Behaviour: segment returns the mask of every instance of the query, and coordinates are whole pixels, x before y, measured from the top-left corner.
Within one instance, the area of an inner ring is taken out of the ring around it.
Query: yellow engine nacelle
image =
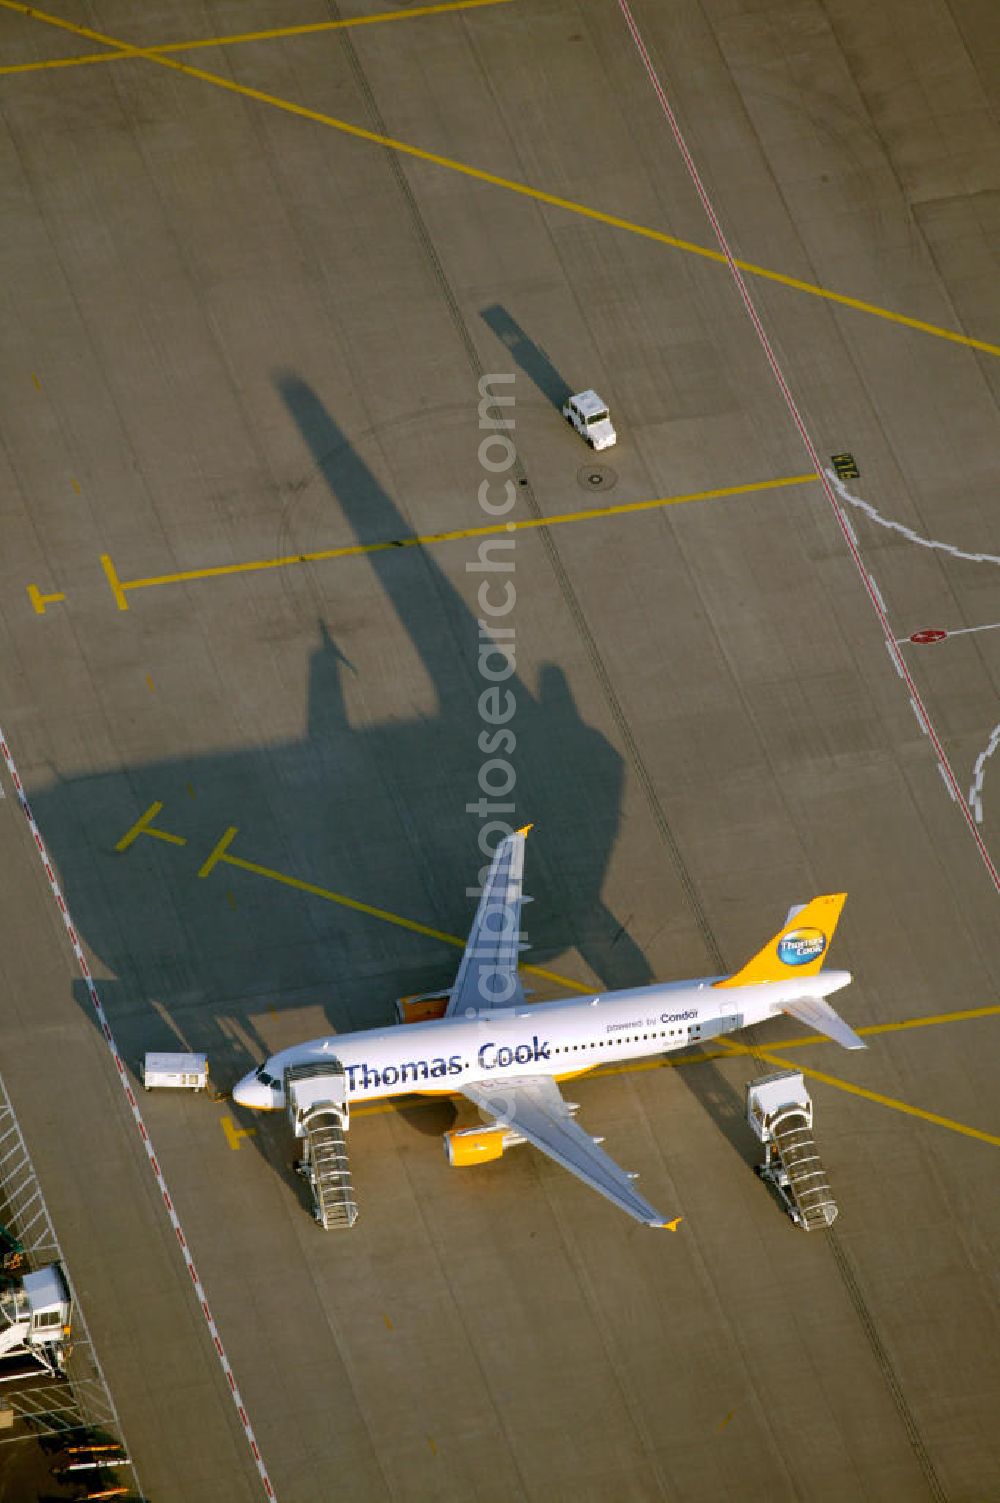
[[[440,993],[414,994],[397,999],[395,1006],[397,1021],[401,1024],[409,1024],[442,1018],[445,1014],[451,997],[451,990]]]
[[[489,1162],[499,1158],[504,1150],[506,1133],[503,1128],[474,1128],[450,1131],[444,1134],[444,1149],[449,1164],[454,1167],[464,1167]]]

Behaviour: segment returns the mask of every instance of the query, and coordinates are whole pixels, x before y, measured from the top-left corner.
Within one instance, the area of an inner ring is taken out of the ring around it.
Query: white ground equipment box
[[[838,1212],[813,1136],[813,1106],[800,1071],[781,1071],[750,1081],[746,1088],[747,1121],[757,1137],[765,1146],[765,1163],[755,1167],[755,1172],[775,1189],[794,1223],[805,1230],[822,1229],[832,1224]]]
[[[146,1090],[157,1088],[187,1089],[197,1091],[205,1090],[208,1082],[208,1063],[206,1054],[188,1053],[145,1053],[143,1084]]]

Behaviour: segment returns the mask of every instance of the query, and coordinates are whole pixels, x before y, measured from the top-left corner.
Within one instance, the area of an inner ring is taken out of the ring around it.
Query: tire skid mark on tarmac
[[[974,766],[974,779],[968,795],[968,803],[974,814],[977,824],[981,824],[983,819],[982,791],[985,772],[985,764],[1000,744],[1000,723],[993,728],[986,748],[979,755]]]
[[[840,480],[832,469],[826,468],[823,472],[841,498],[852,506],[860,510],[879,526],[898,533],[909,541],[924,548],[944,552],[960,560],[1000,565],[1000,556],[985,553],[965,551],[951,544],[923,537],[908,526],[885,517],[869,502],[851,493],[844,482]]]

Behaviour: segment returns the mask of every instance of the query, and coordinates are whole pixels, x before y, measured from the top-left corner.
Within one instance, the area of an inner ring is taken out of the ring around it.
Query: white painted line
[[[173,1229],[235,1406],[254,1459],[267,1497],[274,1502],[276,1495],[270,1480],[203,1287],[166,1183],[102,1004],[75,926],[55,875],[54,869],[28,801],[7,742],[0,729],[0,752],[13,782],[20,806],[30,830],[53,897],[60,912],[99,1024],[112,1057],[137,1130],[141,1138],[169,1220]]]
[[[947,629],[947,636],[953,636],[976,633],[983,631],[988,631],[996,629],[1000,629],[1000,623],[992,623],[968,628]]]
[[[982,792],[986,761],[994,752],[1000,744],[1000,723],[991,732],[987,747],[977,758],[974,768],[974,780],[968,796],[969,805],[973,811],[977,824],[981,824],[983,819]]]
[[[929,729],[921,708],[916,699],[911,695],[910,700],[911,707],[918,724],[923,734],[929,735]]]
[[[840,519],[843,527],[846,531],[850,539],[856,547],[859,546],[857,536],[852,524],[844,511],[841,508]]]
[[[887,615],[887,609],[884,598],[873,575],[869,570],[868,577],[871,588],[884,615]]]
[[[734,282],[790,416],[820,480],[871,604],[877,615],[889,650],[908,689],[921,710],[931,742],[996,892],[1000,893],[1000,876],[971,812],[960,795],[961,791],[940,739],[924,708],[917,688],[896,645],[885,611],[873,589],[856,541],[845,524],[846,520],[836,498],[834,484],[844,493],[834,474],[823,468],[816,446],[805,424],[692,156],[632,14],[628,0],[618,0],[619,7],[670,128]],[[845,499],[854,500],[847,492]]]
[[[885,645],[890,657],[890,659],[899,677],[905,681],[901,658],[898,649],[898,645],[895,641],[891,642],[887,641]]]
[[[843,500],[864,512],[872,521],[885,528],[896,532],[917,545],[928,549],[940,551],[962,560],[1000,565],[1000,556],[965,551],[947,543],[922,537],[907,526],[884,517],[872,504],[852,494],[831,469],[827,468],[824,473]]]
[[[955,798],[955,793],[949,781],[945,770],[942,764],[938,761],[938,768],[950,797],[954,802]]]

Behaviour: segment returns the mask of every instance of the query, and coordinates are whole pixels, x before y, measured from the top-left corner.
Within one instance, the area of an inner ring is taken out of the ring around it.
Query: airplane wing
[[[524,1137],[536,1147],[634,1218],[647,1225],[675,1230],[680,1216],[669,1222],[634,1190],[632,1176],[617,1165],[575,1120],[554,1079],[546,1075],[467,1084],[462,1093],[485,1113]]]
[[[524,847],[529,825],[505,837],[498,845],[482,893],[445,1016],[462,1016],[512,1008],[524,1002],[524,994],[518,976],[518,954],[528,946],[521,942],[520,917],[522,903],[530,900],[522,897]]]

